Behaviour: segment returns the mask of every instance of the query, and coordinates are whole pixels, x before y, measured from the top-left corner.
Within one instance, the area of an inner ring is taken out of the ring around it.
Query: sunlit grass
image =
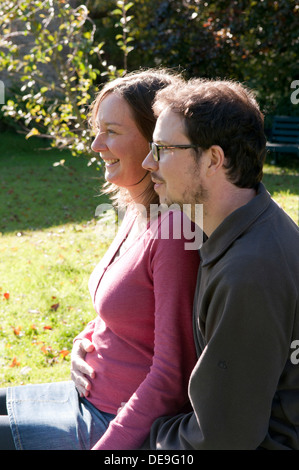
[[[101,259],[111,240],[103,235],[99,240],[97,221],[93,220],[88,224],[67,225],[41,231],[28,232],[20,236],[7,234],[0,238],[0,313],[1,317],[0,338],[0,386],[11,382],[15,384],[27,381],[55,380],[69,378],[69,362],[73,339],[95,315],[88,289],[88,279],[97,262]]]
[[[279,166],[272,163],[267,163],[264,167],[264,176],[263,180],[268,190],[274,199],[288,214],[298,225],[299,223],[299,158],[285,156],[281,156],[279,160]]]

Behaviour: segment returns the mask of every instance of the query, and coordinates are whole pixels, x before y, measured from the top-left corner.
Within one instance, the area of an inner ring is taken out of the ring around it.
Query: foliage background
[[[299,6],[295,0],[240,0],[203,1],[199,0],[97,0],[84,2],[76,0],[25,0],[19,1],[2,0],[0,6],[0,79],[5,83],[6,101],[1,108],[2,125],[16,126],[29,136],[35,135],[44,136],[55,148],[70,148],[74,155],[88,155],[92,136],[87,124],[88,109],[100,85],[111,78],[136,69],[157,66],[170,67],[183,71],[186,77],[232,78],[243,82],[255,90],[266,117],[266,132],[270,129],[272,115],[277,114],[299,115],[298,107],[290,101],[291,83],[299,79],[298,56]]]

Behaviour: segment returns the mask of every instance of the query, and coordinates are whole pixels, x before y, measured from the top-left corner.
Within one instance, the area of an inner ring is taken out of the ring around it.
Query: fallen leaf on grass
[[[22,328],[23,327],[19,326],[17,327],[13,327],[13,331],[16,336],[20,336],[20,335]]]
[[[15,355],[10,365],[8,366],[12,368],[12,367],[16,367],[20,366],[20,363],[17,359]]]
[[[60,351],[59,350],[59,354],[63,357],[63,360],[69,353],[69,351],[65,349],[64,349]]]
[[[43,345],[41,348],[41,351],[46,355],[52,355],[52,348],[51,346],[47,346]]]
[[[51,307],[51,309],[56,311],[58,309],[59,305],[59,303],[55,303],[57,304],[53,304]]]

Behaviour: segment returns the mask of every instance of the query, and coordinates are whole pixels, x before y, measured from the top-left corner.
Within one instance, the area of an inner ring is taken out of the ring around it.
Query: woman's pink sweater
[[[183,215],[179,212],[172,212],[169,217],[164,215],[150,225],[124,253],[114,260],[114,257],[134,222],[134,215],[126,215],[120,230],[104,257],[91,275],[89,287],[95,309],[98,315],[76,339],[86,337],[92,341],[95,347],[94,352],[86,354],[86,361],[95,368],[96,373],[88,399],[99,410],[117,415],[105,433],[93,449],[109,450],[138,449],[144,442],[155,419],[163,415],[177,414],[188,402],[188,381],[196,359],[192,328],[192,316],[193,300],[199,263],[199,256],[197,250],[185,250],[185,238],[173,239],[173,223],[182,223]],[[170,224],[169,239],[157,238],[157,230],[161,230],[161,224]],[[124,401],[127,405],[117,414],[118,409]]]

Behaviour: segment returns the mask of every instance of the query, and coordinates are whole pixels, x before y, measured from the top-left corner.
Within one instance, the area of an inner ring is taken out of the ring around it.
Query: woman
[[[97,316],[74,341],[74,348],[89,339],[91,346],[85,357],[86,364],[94,371],[87,397],[74,369],[73,376],[75,381],[8,388],[6,404],[15,446],[19,449],[138,449],[146,439],[153,421],[161,415],[176,413],[188,404],[187,388],[188,380],[196,358],[193,342],[191,314],[199,259],[197,251],[184,250],[184,238],[162,239],[156,236],[163,224],[164,216],[157,217],[154,222],[149,221],[150,204],[158,202],[150,175],[140,166],[148,151],[148,143],[152,137],[155,121],[151,107],[156,91],[180,78],[163,71],[149,70],[128,75],[105,86],[95,101],[92,112],[92,123],[97,133],[91,148],[99,153],[105,164],[105,178],[114,192],[117,188],[116,201],[127,206],[125,217],[118,233],[104,257],[91,275],[89,287]],[[171,220],[179,218],[181,223],[183,215],[173,212]]]

